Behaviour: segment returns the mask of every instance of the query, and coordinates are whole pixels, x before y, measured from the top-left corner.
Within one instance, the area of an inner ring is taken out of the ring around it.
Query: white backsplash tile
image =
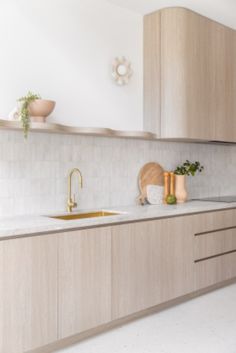
[[[31,133],[27,141],[24,141],[22,132],[0,131],[0,216],[38,213],[43,214],[56,211],[62,211],[66,210],[67,188],[67,178],[69,170],[74,167],[80,168],[84,179],[84,186],[83,190],[78,191],[78,185],[75,179],[73,186],[80,208],[89,208],[110,207],[135,204],[139,193],[137,179],[140,168],[146,163],[152,161],[159,162],[166,170],[173,170],[177,164],[182,163],[187,159],[200,161],[205,167],[204,173],[188,179],[188,189],[190,198],[228,194],[236,194],[236,146],[229,146],[150,141],[97,137],[92,137],[37,133]]]

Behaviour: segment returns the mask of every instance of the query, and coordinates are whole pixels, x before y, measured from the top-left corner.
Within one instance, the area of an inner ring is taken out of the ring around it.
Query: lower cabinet
[[[87,330],[111,321],[111,228],[107,227],[91,229],[65,233],[58,235],[59,248],[58,255],[58,307],[59,339],[80,333]]]
[[[236,210],[227,210],[225,211],[221,211],[203,214],[194,216],[194,263],[195,285],[195,290],[203,289],[207,287],[236,277]]]
[[[14,239],[0,241],[0,353],[21,353],[50,343],[57,340],[57,241],[54,235],[44,235],[26,238]]]
[[[112,228],[112,319],[117,319],[159,304],[175,298],[193,291],[194,285],[193,237],[192,222],[192,216],[185,216],[187,217],[173,218],[120,225]]]
[[[190,215],[164,219],[144,221],[106,227],[100,227],[55,234],[5,240],[0,240],[0,353],[24,353],[110,322],[130,315],[187,294],[236,277],[236,210],[227,210],[194,215]]]

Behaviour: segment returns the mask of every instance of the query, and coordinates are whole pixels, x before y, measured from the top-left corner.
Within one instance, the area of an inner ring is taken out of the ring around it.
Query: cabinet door
[[[211,140],[236,141],[235,119],[236,113],[236,102],[235,98],[236,92],[236,32],[207,18],[185,9],[179,8],[162,9],[161,16],[161,32],[162,36],[161,43],[161,61],[162,75],[161,80],[162,86],[161,90],[162,100],[162,137],[172,137]]]
[[[144,128],[164,138],[191,139],[199,140],[236,141],[236,31],[184,8],[167,8],[152,14],[145,16],[144,25]]]
[[[111,231],[109,227],[63,233],[58,237],[59,241],[59,339],[76,334],[95,327],[110,321],[111,317]]]
[[[16,239],[0,241],[0,353],[21,353],[50,343],[57,340],[57,240],[55,236],[44,236]]]
[[[112,228],[112,256],[113,260],[112,269],[112,319],[117,319],[167,301],[190,292],[193,290],[193,233],[191,230],[191,217],[184,217],[161,220],[150,221],[117,226]]]
[[[154,13],[144,17],[144,87],[144,130],[152,132],[161,137],[161,85],[160,81],[161,77],[161,56],[160,52],[161,46],[161,10]]]

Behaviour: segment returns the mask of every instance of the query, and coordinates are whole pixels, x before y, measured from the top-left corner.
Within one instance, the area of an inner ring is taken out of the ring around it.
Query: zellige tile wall
[[[141,167],[146,163],[152,161],[159,162],[166,170],[171,170],[187,159],[200,161],[205,167],[204,173],[193,178],[188,178],[189,197],[199,197],[228,194],[236,194],[236,146],[230,146],[162,142],[111,138],[78,136],[38,133],[30,133],[29,138],[25,142],[21,132],[0,131],[0,216],[9,216],[23,214],[45,214],[65,210],[67,197],[67,178],[69,170],[74,167],[80,168],[84,181],[84,188],[78,192],[78,180],[74,180],[74,192],[78,200],[79,208],[84,209],[89,208],[110,207],[135,204],[138,193],[137,177]]]

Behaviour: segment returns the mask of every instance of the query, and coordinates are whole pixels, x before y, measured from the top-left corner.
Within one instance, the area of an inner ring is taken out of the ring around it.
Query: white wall
[[[45,98],[56,99],[57,105],[52,120],[70,125],[83,126],[96,126],[132,130],[142,130],[143,125],[142,110],[142,16],[125,9],[120,8],[104,0],[0,0],[0,117],[6,117],[14,106],[17,98],[23,95],[29,90],[39,93]],[[111,65],[113,58],[122,55],[126,56],[133,63],[134,75],[129,85],[125,87],[119,87],[114,84],[111,78]]]
[[[103,0],[0,0],[0,116],[5,117],[14,105],[16,98],[26,93],[29,89],[41,93],[42,97],[55,99],[58,104],[53,118],[59,122],[81,126],[105,126],[120,129],[142,129],[142,16],[117,7]],[[67,176],[70,169],[79,166],[84,177],[84,188],[79,195],[79,208],[109,207],[134,204],[138,195],[137,177],[140,169],[145,163],[152,161],[160,162],[166,170],[171,170],[186,159],[199,160],[205,167],[204,173],[189,180],[190,197],[195,197],[236,193],[235,185],[236,169],[235,147],[202,145],[78,136],[30,133],[28,141],[24,141],[22,132],[0,131],[0,216],[35,213],[45,214],[49,212],[64,211],[67,197]],[[110,78],[110,64],[115,55],[125,55],[132,61],[135,75],[127,87],[117,87]]]

